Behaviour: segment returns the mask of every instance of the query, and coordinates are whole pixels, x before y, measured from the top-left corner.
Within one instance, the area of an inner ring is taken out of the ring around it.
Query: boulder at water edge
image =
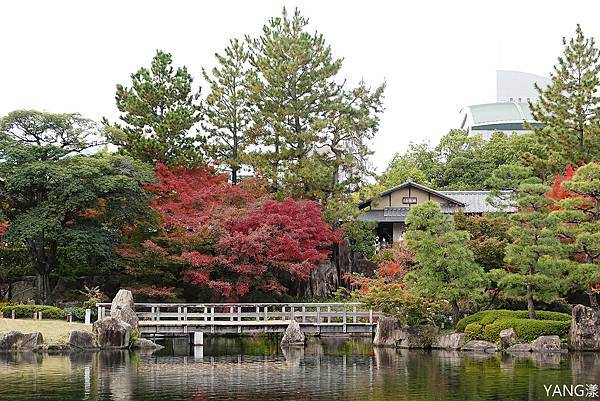
[[[96,341],[96,337],[91,333],[87,331],[83,330],[73,330],[69,332],[68,344],[75,348],[84,349],[95,349],[99,347]]]
[[[151,340],[141,338],[131,343],[132,344],[132,348],[136,349],[147,350],[158,350],[164,348],[164,347],[151,341]]]
[[[93,323],[93,332],[97,335],[98,345],[102,348],[126,348],[129,346],[130,336],[132,326],[121,320],[111,317],[107,317]]]
[[[506,352],[511,353],[527,353],[531,352],[531,345],[527,343],[519,343],[511,346],[506,349]]]
[[[294,320],[292,320],[287,327],[284,335],[281,341],[281,346],[293,346],[304,345],[305,340],[305,336],[301,329],[299,324]]]
[[[564,351],[561,347],[560,337],[556,335],[550,336],[541,336],[535,339],[531,344],[531,348],[533,352],[551,353],[555,353],[564,352]]]
[[[466,342],[464,333],[453,333],[449,334],[438,335],[434,337],[431,347],[437,349],[459,350]]]
[[[432,326],[414,326],[400,329],[398,335],[398,339],[396,342],[396,347],[401,348],[422,349],[431,348],[434,338],[438,335],[439,329]]]
[[[501,346],[504,350],[505,349],[509,347],[514,343],[516,342],[517,338],[516,331],[512,328],[501,330],[499,334]]]
[[[581,351],[600,351],[600,312],[592,308],[587,307],[583,305],[576,305],[572,311],[572,318],[569,339],[569,345],[572,350]]]
[[[377,324],[373,345],[378,346],[386,346],[395,347],[397,342],[400,337],[400,326],[398,320],[395,318],[390,317],[380,318]]]
[[[42,333],[38,332],[23,334],[20,344],[19,349],[22,350],[33,350],[37,348],[43,344],[43,337]]]
[[[489,353],[493,353],[498,351],[498,347],[493,343],[487,341],[473,340],[464,345],[461,349],[463,351],[484,352]]]
[[[0,336],[0,350],[34,350],[43,343],[43,337],[41,333],[37,332],[24,334],[18,331],[12,331],[7,333]]]
[[[132,293],[128,290],[122,289],[118,291],[111,304],[110,316],[128,323],[132,328],[132,330],[139,330],[139,321],[134,309],[134,302]]]

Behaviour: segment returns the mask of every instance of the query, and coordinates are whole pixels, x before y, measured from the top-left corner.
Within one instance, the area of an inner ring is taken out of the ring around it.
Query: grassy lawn
[[[13,330],[20,331],[24,333],[28,333],[37,331],[42,333],[45,343],[65,343],[68,338],[69,331],[79,329],[91,331],[91,326],[80,323],[69,323],[65,321],[57,320],[41,320],[41,321],[30,319],[12,319],[0,318],[0,333],[5,333]]]

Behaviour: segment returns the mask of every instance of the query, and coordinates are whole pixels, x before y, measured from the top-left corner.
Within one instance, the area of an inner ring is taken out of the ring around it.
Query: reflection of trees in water
[[[276,356],[270,355],[270,346],[256,345],[254,349],[266,351],[261,355],[212,355],[205,353],[201,357],[131,353],[124,351],[89,353],[76,353],[60,356],[20,353],[0,353],[0,400],[7,383],[12,394],[27,394],[33,399],[39,394],[64,400],[99,399],[125,400],[162,398],[203,400],[212,395],[225,395],[242,400],[265,401],[275,399],[371,399],[408,400],[431,399],[441,400],[496,399],[539,399],[545,394],[543,384],[567,384],[600,383],[600,355],[591,353],[560,355],[527,354],[519,358],[502,354],[466,354],[462,352],[398,350],[386,348],[363,349],[361,345],[345,346],[337,340],[331,342],[310,340],[306,348],[278,350]],[[342,350],[357,350],[341,355],[334,349],[334,343]],[[226,343],[229,351],[233,343]]]

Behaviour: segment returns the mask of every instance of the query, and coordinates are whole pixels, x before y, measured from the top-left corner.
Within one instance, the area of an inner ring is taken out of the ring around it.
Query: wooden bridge
[[[198,332],[214,334],[236,334],[283,333],[291,320],[296,320],[305,333],[319,335],[354,334],[368,335],[372,334],[380,314],[376,313],[359,303],[208,303],[204,304],[172,303],[135,303],[135,310],[139,320],[141,335],[147,337],[183,335]],[[110,303],[97,303],[99,319],[110,315]]]

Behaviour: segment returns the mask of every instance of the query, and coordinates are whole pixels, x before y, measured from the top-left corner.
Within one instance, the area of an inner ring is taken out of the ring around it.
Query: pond
[[[190,347],[184,339],[164,340],[166,348],[153,354],[119,351],[57,355],[25,353],[0,353],[0,400],[153,400],[250,400],[255,401],[284,400],[504,400],[593,399],[590,384],[600,384],[600,355],[592,353],[515,357],[507,355],[479,355],[445,351],[425,351],[382,349],[373,348],[368,339],[310,339],[305,349],[282,350],[274,338],[212,338],[205,338],[205,347]],[[582,397],[558,397],[571,389]],[[556,394],[556,385],[561,386]]]

